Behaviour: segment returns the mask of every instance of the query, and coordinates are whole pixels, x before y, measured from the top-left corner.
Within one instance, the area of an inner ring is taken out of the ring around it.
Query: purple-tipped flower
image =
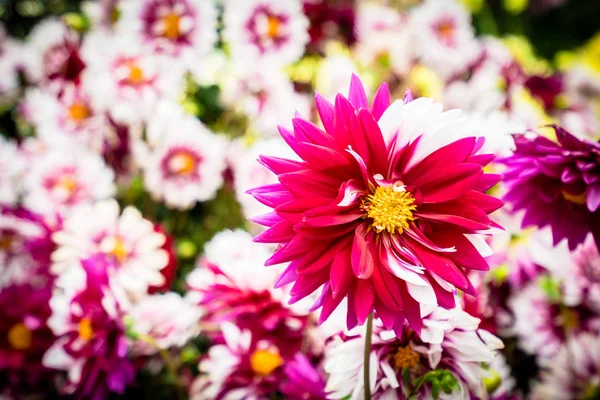
[[[505,174],[505,179],[508,189],[505,200],[513,204],[515,210],[525,210],[522,226],[535,225],[539,227],[551,226],[554,244],[566,239],[571,250],[584,241],[587,234],[591,231],[597,244],[600,240],[600,144],[583,139],[579,139],[559,126],[554,126],[557,138],[556,142],[542,136],[531,138],[524,135],[515,136],[516,151],[512,156],[503,161],[509,167]]]

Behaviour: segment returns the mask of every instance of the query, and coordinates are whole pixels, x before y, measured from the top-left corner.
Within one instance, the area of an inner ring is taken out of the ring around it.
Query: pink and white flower
[[[82,262],[85,272],[77,276],[71,275],[69,291],[56,291],[50,301],[52,314],[48,321],[49,326],[58,338],[43,357],[43,364],[47,367],[68,372],[67,381],[62,390],[67,394],[71,394],[79,398],[102,399],[107,397],[112,393],[123,394],[126,388],[134,380],[135,370],[133,364],[128,358],[128,347],[123,320],[124,314],[109,288],[108,278],[103,259],[93,257]]]
[[[29,90],[26,94],[25,101],[25,107],[35,110],[30,113],[30,120],[33,124],[39,137],[49,143],[68,145],[73,144],[86,147],[100,152],[107,133],[111,128],[109,121],[105,114],[96,112],[92,106],[90,98],[79,85],[65,84],[59,94],[39,88]]]
[[[153,294],[143,299],[133,307],[129,315],[132,321],[131,329],[138,335],[143,335],[142,339],[134,343],[133,350],[136,354],[152,355],[158,352],[157,345],[160,349],[181,348],[191,339],[200,333],[200,318],[202,313],[200,308],[187,299],[174,292],[169,292],[162,294]],[[148,338],[156,345],[153,346],[147,344]]]
[[[407,385],[403,378],[404,370],[408,369],[411,382],[430,371],[436,370],[448,370],[458,382],[458,392],[453,392],[448,398],[484,398],[486,390],[482,380],[490,374],[485,365],[491,363],[495,359],[497,350],[504,346],[498,338],[486,331],[478,328],[479,320],[459,309],[445,310],[439,308],[424,320],[425,327],[420,337],[407,326],[402,337],[396,337],[395,333],[385,329],[380,321],[375,321],[370,358],[370,377],[369,382],[373,399],[406,399],[412,394],[424,399],[432,398],[431,388],[426,385],[417,388]],[[326,347],[324,367],[329,376],[327,386],[328,398],[335,399],[349,398],[353,400],[363,398],[364,339],[365,331],[363,327],[334,338]]]
[[[425,98],[413,100],[410,94],[392,104],[387,85],[381,85],[370,107],[363,86],[355,75],[351,83],[349,99],[338,94],[334,105],[317,94],[316,102],[324,130],[301,117],[293,118],[293,132],[279,126],[282,136],[303,162],[262,155],[259,160],[277,175],[280,182],[251,190],[257,200],[275,210],[252,220],[270,228],[255,238],[257,242],[281,244],[275,254],[265,262],[268,266],[292,261],[277,282],[277,287],[293,282],[291,303],[296,302],[319,290],[320,296],[314,305],[314,309],[321,307],[320,322],[325,321],[345,297],[349,299],[348,328],[363,324],[372,311],[380,315],[387,329],[401,329],[406,319],[416,331],[420,332],[422,307],[439,305],[452,309],[455,305],[453,292],[457,288],[475,296],[474,288],[466,276],[466,269],[485,270],[489,269],[485,257],[492,253],[481,235],[495,225],[487,215],[504,205],[501,201],[484,193],[501,179],[499,175],[484,173],[483,167],[493,161],[494,155],[478,153],[486,140],[467,135],[458,110],[442,112],[442,105]]]
[[[217,40],[217,29],[216,25],[217,11],[214,4],[210,1],[198,0],[130,0],[121,2],[120,8],[121,14],[117,29],[125,34],[132,33],[139,37],[142,43],[157,52],[184,58],[188,64],[198,62],[198,57],[206,55],[214,45]]]
[[[33,211],[47,215],[58,212],[67,213],[75,206],[109,198],[115,194],[114,173],[104,162],[99,154],[74,146],[53,146],[39,155],[33,157],[23,179],[24,195],[23,204]]]
[[[209,332],[219,327],[226,322],[233,322],[241,329],[248,329],[253,333],[267,339],[281,347],[283,354],[290,355],[299,350],[303,335],[302,331],[306,324],[308,311],[301,307],[290,307],[285,303],[289,297],[285,291],[272,289],[278,275],[278,269],[264,270],[262,265],[264,258],[272,253],[265,247],[253,242],[250,234],[241,230],[231,231],[227,230],[217,234],[205,247],[205,255],[200,264],[188,277],[189,296],[197,301],[204,311],[202,321],[207,327],[204,332],[212,336],[218,336],[219,332]]]
[[[183,210],[191,208],[199,201],[206,201],[215,197],[217,191],[223,183],[223,173],[225,168],[226,144],[224,137],[213,134],[196,119],[188,115],[182,116],[156,130],[157,144],[146,153],[141,155],[139,161],[144,171],[144,182],[147,189],[156,200],[165,202],[168,206]]]
[[[159,100],[176,100],[182,89],[183,67],[172,59],[155,55],[146,50],[135,37],[123,35],[119,36],[108,34],[104,32],[97,32],[96,34],[87,36],[83,46],[82,53],[85,60],[88,65],[82,77],[82,85],[92,100],[93,107],[99,112],[107,112],[118,123],[129,125],[139,123],[152,117]]]
[[[480,47],[475,38],[471,22],[470,12],[460,3],[452,0],[429,0],[411,11],[410,18],[413,42],[412,47],[421,61],[427,66],[433,69],[436,73],[444,78],[449,78],[466,70],[469,66],[480,55]]]
[[[64,222],[63,228],[52,236],[58,247],[52,255],[52,271],[56,274],[64,274],[70,270],[82,270],[81,261],[94,257],[104,258],[111,288],[117,293],[117,289],[125,292],[126,298],[120,296],[121,305],[127,307],[128,300],[134,302],[146,297],[149,286],[161,286],[165,278],[160,272],[169,262],[169,255],[162,247],[166,239],[164,234],[155,231],[153,223],[143,218],[140,212],[132,206],[126,207],[121,215],[118,203],[112,199],[91,205],[86,205],[76,208]]]
[[[59,91],[63,84],[69,82],[78,83],[85,64],[81,57],[80,50],[80,41],[76,34],[68,29],[65,23],[56,18],[49,18],[36,25],[28,37],[24,56],[24,66],[26,74],[32,81]]]
[[[240,2],[228,0],[224,2],[224,38],[230,47],[232,58],[242,63],[250,63],[282,65],[292,63],[301,57],[309,40],[308,29],[309,22],[302,10],[302,3],[298,0],[251,0]]]
[[[282,366],[285,361],[276,345],[253,334],[248,330],[244,330],[231,323],[227,322],[222,325],[224,343],[215,345],[209,349],[208,356],[200,362],[199,368],[204,374],[197,378],[192,387],[191,399],[196,400],[213,398],[236,399],[252,399],[256,400],[267,398],[275,393],[283,378]]]

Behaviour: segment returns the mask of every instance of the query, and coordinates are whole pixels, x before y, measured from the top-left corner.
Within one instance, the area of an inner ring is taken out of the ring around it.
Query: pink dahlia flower
[[[522,226],[534,225],[540,227],[549,225],[552,229],[553,239],[555,245],[563,239],[567,239],[570,250],[575,250],[576,246],[584,241],[588,232],[592,233],[597,244],[600,244],[600,143],[579,139],[559,126],[554,126],[557,138],[556,142],[542,136],[537,136],[532,138],[521,135],[515,137],[516,150],[512,156],[503,161],[508,167],[505,177],[508,189],[504,199],[513,204],[515,210],[525,210]]]
[[[501,201],[483,192],[500,181],[500,176],[484,173],[483,169],[495,156],[478,153],[484,142],[483,138],[465,137],[458,111],[442,112],[442,105],[425,98],[413,100],[409,92],[404,100],[391,103],[387,84],[381,85],[370,107],[361,81],[353,75],[348,99],[338,94],[334,106],[317,93],[316,104],[324,130],[299,117],[293,119],[293,132],[280,126],[280,134],[303,161],[295,161],[262,155],[259,160],[278,176],[280,183],[264,186],[250,191],[258,201],[274,209],[272,213],[252,219],[270,228],[254,239],[259,242],[281,244],[275,254],[267,260],[266,266],[292,261],[276,283],[276,287],[293,282],[291,303],[306,297],[322,286],[322,293],[312,308],[322,307],[320,322],[326,320],[344,298],[348,298],[347,324],[349,328],[364,323],[368,315],[375,310],[387,329],[401,331],[405,318],[418,333],[421,328],[421,305],[455,307],[453,292],[458,288],[472,295],[476,294],[466,275],[466,269],[488,270],[484,257],[491,252],[480,234],[495,225],[487,215],[504,205]]]

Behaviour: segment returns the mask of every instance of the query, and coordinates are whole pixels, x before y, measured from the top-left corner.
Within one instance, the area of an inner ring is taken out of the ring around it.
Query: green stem
[[[364,400],[371,400],[370,381],[370,363],[371,341],[372,337],[373,317],[373,313],[371,313],[367,320],[364,355],[364,377],[363,375],[364,383]]]

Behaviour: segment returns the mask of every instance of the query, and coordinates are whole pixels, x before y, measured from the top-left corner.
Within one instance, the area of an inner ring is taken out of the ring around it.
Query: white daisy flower
[[[135,333],[150,338],[160,349],[168,349],[174,347],[182,347],[192,338],[200,333],[200,324],[201,310],[190,301],[173,292],[161,294],[155,294],[145,298],[135,305],[129,314],[133,322],[132,328]],[[134,344],[133,351],[138,354],[151,355],[157,353],[157,347],[149,345],[143,338]]]
[[[302,10],[302,2],[298,0],[249,0],[243,2],[228,0],[224,2],[224,39],[230,46],[232,58],[244,63],[258,63],[262,66],[264,62],[279,65],[284,65],[298,60],[304,52],[305,47],[309,40],[308,30],[309,22]]]
[[[82,49],[82,54],[88,66],[82,76],[82,83],[85,90],[90,96],[94,108],[99,112],[107,111],[115,121],[127,125],[133,125],[141,122],[151,117],[159,100],[176,100],[182,89],[183,69],[179,63],[165,57],[158,56],[143,50],[143,46],[133,37],[124,35],[114,36],[99,32],[87,37]]]
[[[164,277],[160,271],[168,264],[169,256],[162,247],[166,239],[165,235],[155,231],[153,223],[143,217],[137,209],[131,206],[125,208],[121,215],[118,203],[112,199],[91,205],[76,207],[65,221],[62,229],[52,236],[57,245],[57,249],[52,255],[52,273],[63,274],[70,270],[81,270],[81,261],[97,256],[105,257],[109,269],[108,274],[111,286],[123,290],[127,296],[127,300],[135,302],[145,297],[150,286],[161,286],[164,282]]]
[[[66,213],[75,206],[109,198],[115,194],[114,173],[104,162],[100,155],[82,148],[74,147],[53,146],[40,154],[31,158],[30,165],[23,178],[24,196],[23,205],[36,212],[47,215],[56,212]]]
[[[177,119],[173,119],[171,125],[165,125],[162,134],[156,133],[162,140],[139,162],[143,165],[145,186],[156,200],[163,201],[169,206],[183,210],[193,207],[197,201],[204,201],[214,198],[223,181],[223,172],[225,168],[226,142],[223,137],[213,134],[196,119],[190,116],[186,116]]]
[[[411,23],[413,47],[423,63],[444,78],[448,78],[465,70],[480,54],[480,47],[474,36],[470,14],[462,4],[453,0],[429,0],[411,11]]]
[[[217,29],[216,25],[217,13],[215,6],[212,1],[198,0],[128,0],[121,3],[121,14],[117,29],[122,32],[132,33],[138,36],[144,44],[149,46],[153,51],[161,52],[178,57],[183,57],[188,65],[198,62],[198,57],[207,54],[217,41]]]
[[[39,137],[49,143],[55,144],[60,143],[68,145],[73,144],[83,146],[99,152],[102,150],[103,141],[107,133],[111,129],[109,121],[105,114],[96,112],[93,108],[89,96],[78,86],[67,84],[58,96],[53,92],[39,88],[34,88],[27,91],[25,101],[25,107],[32,110],[29,117],[30,121],[34,126]]]

